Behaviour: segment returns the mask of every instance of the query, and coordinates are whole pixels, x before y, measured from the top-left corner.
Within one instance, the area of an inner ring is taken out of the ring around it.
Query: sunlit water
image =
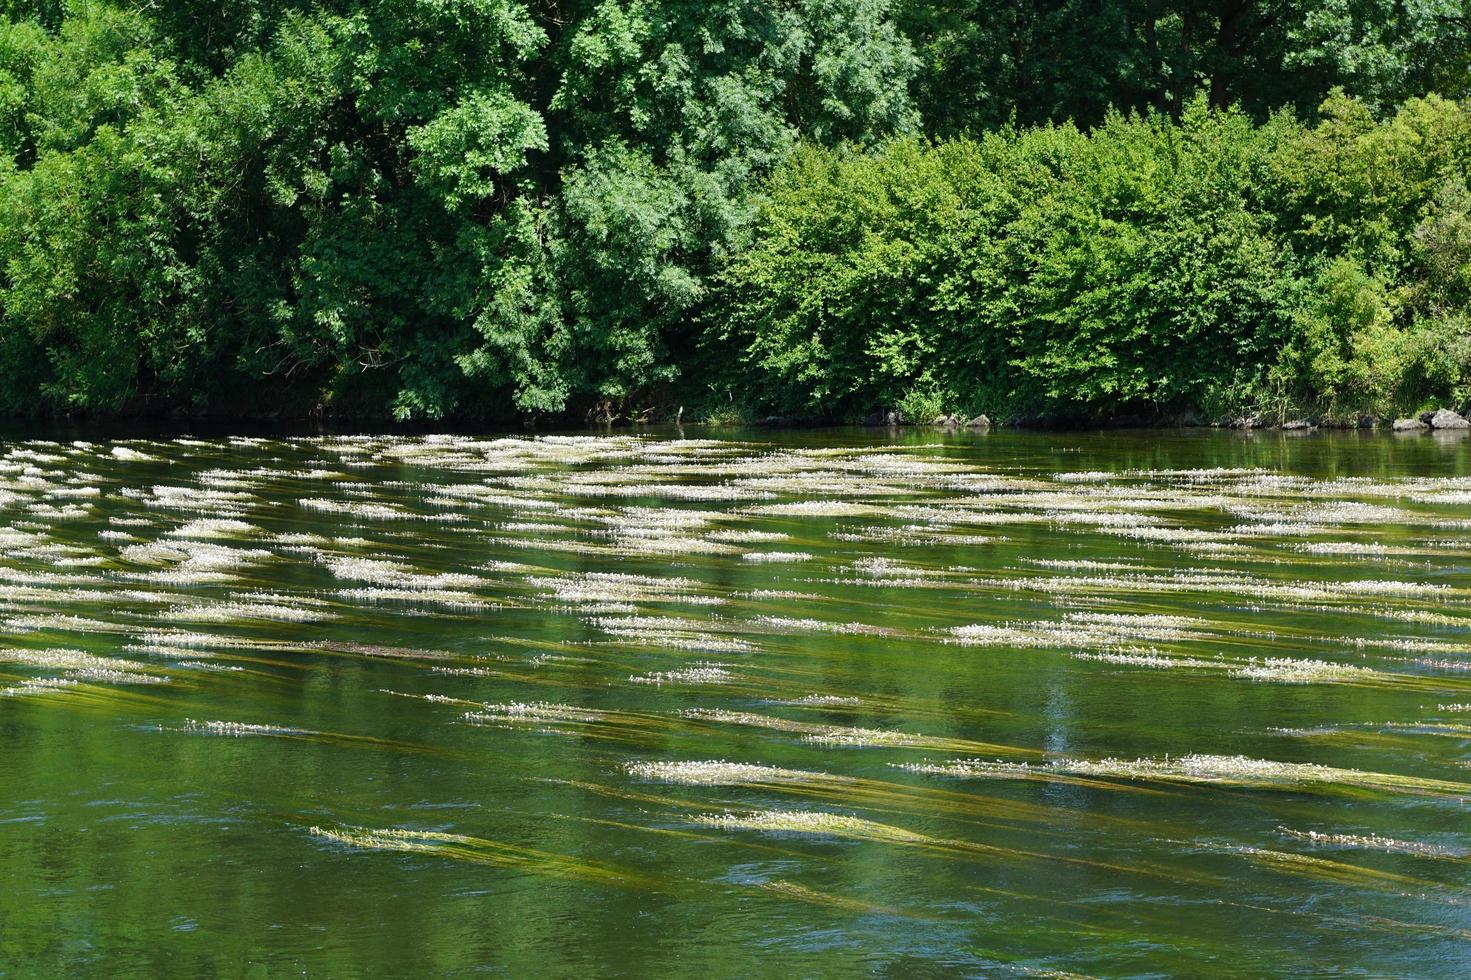
[[[736,437],[352,437],[7,443],[0,447],[0,974],[413,975],[484,971],[515,975],[1124,974],[1368,974],[1461,976],[1471,968],[1471,443],[1428,436],[1236,434],[910,434],[851,431]]]

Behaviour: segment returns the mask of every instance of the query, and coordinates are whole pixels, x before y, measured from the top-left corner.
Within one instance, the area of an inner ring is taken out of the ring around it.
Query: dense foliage
[[[442,415],[629,414],[681,405],[848,416],[891,405],[986,409],[1017,418],[1306,411],[1342,416],[1466,394],[1471,283],[1471,191],[1467,191],[1470,6],[1459,0],[1365,0],[981,4],[966,0],[449,0],[0,0],[0,410],[13,413],[153,411]]]
[[[205,407],[322,402],[336,409],[438,415],[462,406],[551,412],[588,399],[618,400],[673,375],[686,319],[712,262],[739,239],[751,216],[754,185],[803,136],[863,144],[915,124],[906,88],[914,59],[880,1],[802,0],[776,6],[733,0],[612,0],[559,4],[499,0],[171,1],[137,8],[81,1],[61,6],[13,5],[0,31],[0,392],[11,411],[39,405],[115,410],[144,403]]]
[[[1437,98],[1414,99],[1378,123],[1362,103],[1335,95],[1312,126],[1282,114],[1257,127],[1242,114],[1190,103],[1178,123],[1162,115],[1112,116],[1089,133],[1067,125],[1004,130],[975,140],[900,140],[873,154],[805,148],[773,178],[754,242],[725,267],[711,344],[744,350],[744,370],[758,370],[773,402],[788,410],[857,414],[874,405],[910,405],[1019,418],[1255,417],[1268,419],[1303,413],[1344,421],[1436,400],[1464,401],[1471,378],[1471,337],[1466,288],[1471,281],[1471,108]]]
[[[1284,106],[1311,113],[1334,87],[1342,87],[1378,110],[1432,90],[1448,96],[1466,96],[1471,55],[1471,7],[1458,0],[1213,0],[1197,3],[1162,0],[1020,0],[1005,5],[976,0],[935,0],[905,4],[900,16],[924,63],[916,85],[930,130],[949,136],[1014,121],[1037,124],[1071,119],[1085,126],[1101,123],[1109,109],[1180,111],[1197,91],[1205,91],[1213,107],[1240,105],[1259,119]]]

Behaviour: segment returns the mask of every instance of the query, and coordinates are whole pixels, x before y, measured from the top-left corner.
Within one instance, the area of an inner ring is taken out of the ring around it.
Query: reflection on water
[[[693,439],[684,433],[590,437],[348,436],[14,441],[0,445],[0,862],[0,973],[287,973],[826,972],[1312,974],[1327,968],[1452,977],[1471,969],[1471,833],[1471,448],[1466,441],[1362,435],[1108,434],[907,434],[839,431]]]

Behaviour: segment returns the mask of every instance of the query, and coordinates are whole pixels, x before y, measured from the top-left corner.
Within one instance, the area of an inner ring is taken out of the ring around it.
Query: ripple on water
[[[320,974],[363,972],[342,936],[379,934],[448,973],[522,965],[484,961],[529,941],[569,952],[546,968],[634,961],[668,973],[665,937],[723,922],[709,949],[792,952],[794,933],[826,943],[794,972],[951,969],[1196,974],[1233,962],[1245,973],[1309,972],[1300,951],[1378,975],[1435,974],[1466,939],[1443,911],[1465,907],[1455,875],[1471,854],[1459,822],[1471,699],[1471,589],[1461,573],[1471,546],[1471,480],[1458,447],[1425,443],[1238,438],[905,433],[898,437],[813,433],[757,439],[677,439],[643,434],[482,437],[456,434],[0,443],[0,690],[9,751],[0,768],[60,824],[71,792],[143,800],[165,792],[249,826],[252,894],[273,895],[325,870],[399,899],[394,917],[339,902],[328,937],[291,961]],[[174,880],[226,894],[235,870],[173,861],[190,849],[143,826],[116,840],[118,873],[145,875],[160,905]],[[54,842],[11,827],[8,868],[21,895],[45,887],[57,922],[95,918],[79,871],[29,861]],[[453,889],[495,894],[534,925],[491,947],[454,937]],[[931,949],[896,930],[896,906],[947,924]],[[248,902],[214,930],[265,936],[266,918]],[[109,905],[109,930],[144,935],[146,910]],[[602,928],[564,935],[567,908],[596,908]],[[763,863],[758,888],[727,887],[755,853]],[[577,881],[577,894],[526,884],[542,876]]]

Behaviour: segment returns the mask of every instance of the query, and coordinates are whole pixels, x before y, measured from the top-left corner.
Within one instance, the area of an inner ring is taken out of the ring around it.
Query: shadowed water
[[[1471,441],[1421,435],[883,433],[857,430],[739,435],[687,432],[613,436],[197,438],[0,443],[0,975],[590,973],[691,975],[890,974],[1464,975],[1471,967]]]

